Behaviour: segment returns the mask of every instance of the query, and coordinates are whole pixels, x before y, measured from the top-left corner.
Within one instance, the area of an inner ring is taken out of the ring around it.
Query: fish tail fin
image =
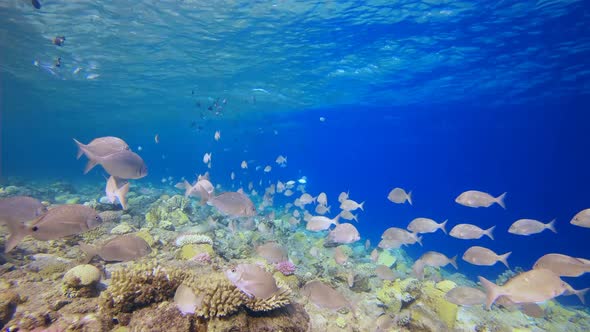
[[[497,197],[495,200],[502,208],[506,209],[505,203],[504,200],[507,193],[508,192],[504,192],[504,193]]]
[[[183,184],[185,189],[185,193],[184,196],[187,197],[190,195],[192,187],[188,181],[184,180]]]
[[[98,164],[96,160],[90,159],[89,159],[84,169],[84,174],[87,174],[93,168]]]
[[[548,229],[555,233],[557,233],[557,232],[554,225],[556,221],[556,219],[554,219],[552,220],[544,226]]]
[[[339,223],[340,214],[337,215],[337,216],[332,219],[332,221],[334,225],[338,225]]]
[[[331,214],[331,210],[330,212],[331,206],[328,206],[326,211],[327,211],[328,214]]]
[[[126,196],[129,191],[129,186],[130,186],[129,182],[126,183],[120,188],[117,189],[115,193],[115,194],[121,205],[123,209],[123,210],[127,210],[127,205]]]
[[[7,253],[13,249],[29,234],[26,226],[22,223],[8,223],[8,227],[9,229],[10,235],[5,244],[5,248],[4,252]]]
[[[412,191],[409,191],[406,196],[407,200],[410,205],[413,205],[412,198]]]
[[[352,218],[353,220],[358,223],[358,215],[354,215],[353,213]]]
[[[457,255],[456,255],[449,260],[449,261],[452,266],[453,264],[453,267],[457,270],[458,270],[457,259]]]
[[[503,263],[509,270],[510,268],[510,267],[507,260],[509,256],[510,256],[512,252],[508,252],[504,254],[499,256],[499,261]]]
[[[484,234],[488,236],[491,240],[494,240],[493,234],[493,230],[494,230],[496,226],[493,226],[488,229],[484,231]]]
[[[91,261],[93,257],[95,257],[98,253],[98,252],[97,248],[91,245],[86,244],[82,242],[79,242],[78,244],[80,248],[86,255],[86,256],[82,263],[86,264],[87,263]]]
[[[363,211],[364,211],[364,208],[363,207],[365,202],[363,200],[363,202],[359,204],[359,208]]]
[[[417,242],[421,245],[419,246],[423,246],[422,242],[422,238],[424,237],[420,236],[416,236],[416,242]]]
[[[486,295],[486,309],[489,310],[491,309],[491,306],[499,296],[504,295],[502,292],[501,288],[492,282],[481,276],[478,277],[480,282],[484,288]]]
[[[585,306],[586,303],[585,300],[585,295],[590,289],[590,288],[584,288],[586,289],[577,290],[573,290],[573,294],[575,294]]]
[[[83,149],[80,147],[85,145],[83,144],[74,138],[73,140],[74,140],[78,148],[77,155],[76,159],[80,159],[80,158],[84,153]]]
[[[443,222],[439,224],[439,228],[446,234],[448,234],[445,227],[446,227],[446,225],[448,221],[448,219]]]

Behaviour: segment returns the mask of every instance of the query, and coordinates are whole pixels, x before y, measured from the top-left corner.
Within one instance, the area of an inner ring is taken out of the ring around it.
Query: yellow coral
[[[155,240],[151,234],[149,233],[148,229],[143,228],[138,232],[134,234],[134,235],[139,237],[146,241],[150,247],[153,247],[154,243],[155,245]]]
[[[437,283],[436,283],[435,287],[445,293],[451,290],[457,286],[458,285],[454,282],[450,280],[444,280]]]
[[[446,293],[436,288],[433,282],[428,281],[423,283],[421,288],[422,294],[420,301],[436,313],[439,318],[451,329],[454,327],[456,320],[458,309],[457,305],[447,301],[444,297]]]
[[[390,253],[389,250],[383,250],[379,255],[376,263],[380,265],[384,265],[388,267],[391,267],[396,262],[397,258]]]
[[[179,253],[179,257],[184,260],[188,260],[192,258],[196,255],[200,253],[207,253],[212,257],[215,255],[214,251],[211,245],[209,244],[187,244],[183,246],[182,247]]]

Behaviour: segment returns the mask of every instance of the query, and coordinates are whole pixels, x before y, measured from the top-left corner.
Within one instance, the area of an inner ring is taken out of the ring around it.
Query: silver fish
[[[486,295],[486,308],[489,310],[494,302],[502,295],[506,296],[513,302],[517,304],[524,303],[540,302],[549,300],[564,293],[568,290],[566,283],[551,271],[546,269],[534,269],[520,274],[512,278],[502,286],[498,286],[483,277],[479,277],[480,282],[485,289]]]
[[[249,217],[257,215],[253,202],[244,194],[240,192],[225,192],[217,196],[211,197],[206,203],[218,209],[222,213],[234,217]]]
[[[109,174],[118,178],[125,179],[137,179],[145,177],[148,173],[147,167],[141,157],[132,151],[127,150],[123,150],[104,157],[94,157],[97,161],[105,170]]]
[[[271,273],[266,271],[257,265],[253,264],[240,264],[235,267],[225,271],[226,276],[234,285],[248,296],[263,299],[268,298],[280,290],[277,286],[274,278]]]
[[[458,196],[455,200],[455,202],[464,206],[476,208],[483,207],[488,207],[495,203],[496,203],[506,210],[506,207],[504,201],[506,194],[506,192],[497,197],[494,197],[487,193],[475,190],[470,190],[464,192]]]
[[[92,229],[100,225],[102,220],[95,210],[87,206],[75,204],[63,205],[55,207],[49,210],[30,223],[21,227],[16,228],[11,238],[12,242],[7,242],[5,250],[7,252],[14,248],[25,236],[30,235],[35,239],[45,241],[58,239],[69,236],[79,234]]]
[[[115,177],[111,176],[107,181],[105,191],[108,200],[112,205],[117,199],[125,211],[127,208],[126,196],[129,190],[129,182],[119,183]]]
[[[318,280],[314,280],[305,284],[300,292],[319,308],[324,308],[336,311],[342,308],[346,307],[353,309],[349,301],[340,293],[324,283]]]
[[[286,250],[282,246],[275,242],[268,242],[264,244],[257,247],[256,251],[258,255],[266,259],[268,263],[272,264],[275,263],[283,262],[288,260],[288,256]]]
[[[511,253],[511,252],[506,253],[502,255],[499,255],[487,248],[479,246],[472,246],[465,252],[462,258],[466,261],[472,264],[482,266],[491,266],[495,264],[499,261],[503,263],[510,270],[507,260]]]
[[[533,265],[533,269],[546,269],[550,270],[559,276],[576,277],[580,276],[585,273],[590,272],[590,263],[584,261],[570,256],[553,253],[551,254],[547,254],[538,259]]]
[[[486,230],[484,230],[474,225],[470,224],[459,224],[454,226],[452,230],[450,231],[449,235],[456,238],[461,239],[478,239],[485,235],[489,237],[490,239],[494,240],[493,233],[492,233],[495,228],[495,225]]]
[[[84,170],[84,174],[88,173],[97,163],[96,157],[104,157],[117,152],[125,150],[130,150],[128,144],[123,140],[116,137],[109,136],[105,137],[100,137],[93,140],[89,143],[85,145],[75,139],[74,140],[78,147],[77,160],[85,153],[89,160]]]
[[[81,250],[85,252],[89,262],[96,254],[106,261],[123,262],[137,259],[147,255],[151,252],[151,248],[147,242],[144,239],[134,235],[121,235],[123,236],[118,236],[108,241],[99,247],[92,246],[84,243],[79,243]]]
[[[457,305],[466,306],[470,306],[481,305],[485,303],[486,299],[486,294],[482,291],[476,288],[461,286],[459,286],[452,289],[445,294],[445,299],[448,301]]]
[[[552,232],[557,233],[556,228],[555,230],[554,224],[556,220],[554,219],[546,224],[536,220],[530,219],[519,219],[513,223],[510,227],[508,231],[510,233],[518,235],[530,235],[539,233],[547,229],[551,230]]]
[[[349,223],[338,224],[333,230],[332,229],[326,238],[326,243],[334,243],[347,244],[356,242],[360,239],[360,235],[358,231],[355,226]]]

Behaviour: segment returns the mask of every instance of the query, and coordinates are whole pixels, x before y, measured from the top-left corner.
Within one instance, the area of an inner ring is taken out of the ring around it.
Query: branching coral
[[[175,291],[185,277],[185,273],[179,269],[171,268],[164,268],[151,262],[150,264],[136,264],[118,271],[113,272],[109,287],[100,295],[100,309],[102,314],[107,315],[113,315],[120,312],[125,313],[129,313],[135,310],[173,297]]]

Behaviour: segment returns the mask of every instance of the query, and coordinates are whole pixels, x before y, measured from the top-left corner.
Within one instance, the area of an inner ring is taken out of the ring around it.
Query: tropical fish
[[[340,209],[349,211],[353,211],[360,208],[361,210],[365,210],[363,208],[363,206],[365,202],[360,203],[360,204],[354,201],[354,200],[347,199],[342,202],[341,201]]]
[[[323,215],[327,213],[330,213],[330,207],[326,207],[325,205],[318,204],[315,209],[315,212],[320,215]]]
[[[570,222],[573,225],[579,226],[581,227],[590,228],[590,208],[586,209],[579,212],[574,216]]]
[[[303,193],[299,198],[299,202],[304,206],[311,203],[315,202],[315,198],[311,196],[311,195],[307,193]]]
[[[552,232],[557,233],[556,228],[555,230],[554,224],[556,220],[554,219],[546,224],[536,220],[530,219],[519,219],[513,223],[510,227],[508,231],[510,233],[518,235],[530,235],[539,233],[547,229],[551,230]]]
[[[112,205],[117,199],[125,211],[127,208],[126,196],[129,190],[129,182],[125,181],[125,184],[119,184],[114,176],[110,176],[107,181],[105,191],[108,200]]]
[[[5,252],[7,252],[19,243],[26,234],[23,233],[26,227],[26,222],[35,219],[47,211],[46,207],[39,200],[25,196],[12,196],[14,197],[5,198],[0,200],[0,224],[6,224],[9,230],[10,235],[6,242],[6,247]]]
[[[125,150],[116,152],[103,157],[92,156],[92,160],[96,160],[105,170],[108,173],[112,176],[122,179],[137,179],[145,177],[148,173],[147,167],[141,157],[135,153],[129,150]]]
[[[196,310],[200,309],[202,306],[202,302],[204,298],[204,294],[200,294],[200,296],[195,295],[195,294],[191,288],[183,284],[181,284],[176,290],[174,298],[174,302],[183,315],[190,314],[194,314]]]
[[[380,264],[379,266],[378,264],[375,270],[375,273],[379,279],[384,280],[394,280],[398,277],[396,275],[388,266]]]
[[[248,167],[248,165],[246,161],[244,159],[241,164],[241,168],[243,169],[247,169]]]
[[[143,238],[133,235],[121,235],[110,240],[98,247],[93,246],[80,242],[79,245],[81,250],[87,254],[87,263],[95,256],[100,256],[103,260],[108,261],[122,262],[134,260],[145,256],[151,253],[151,248],[147,242]]]
[[[212,157],[212,153],[205,153],[203,157],[203,163],[205,164],[209,164],[211,161]]]
[[[459,224],[454,226],[452,230],[450,231],[449,235],[456,238],[461,239],[478,239],[485,235],[489,237],[490,239],[494,240],[492,232],[495,228],[495,225],[486,230],[484,230],[474,225],[470,224]]]
[[[431,233],[435,232],[440,228],[446,235],[447,233],[445,226],[448,220],[443,221],[439,224],[433,220],[428,218],[414,218],[410,223],[407,228],[410,231],[417,234],[424,233]]]
[[[402,244],[407,245],[413,244],[417,242],[422,246],[422,237],[418,236],[418,234],[409,232],[403,229],[395,227],[389,227],[382,235],[382,240],[390,240],[398,242]]]
[[[443,267],[447,265],[447,264],[451,264],[455,269],[459,269],[456,262],[457,255],[449,259],[448,257],[441,253],[434,251],[428,251],[419,258],[424,262],[425,265],[433,267]]]
[[[50,209],[29,223],[17,225],[11,230],[11,237],[6,243],[5,252],[12,250],[25,236],[30,235],[35,239],[45,241],[54,240],[73,235],[79,234],[92,229],[100,225],[102,220],[95,210],[85,205],[73,204],[69,205],[61,205]]]
[[[472,246],[465,252],[462,258],[466,261],[472,264],[482,266],[490,266],[495,265],[499,261],[503,263],[509,270],[510,268],[506,259],[510,256],[511,252],[506,253],[502,255],[499,255],[487,248],[478,246]]]
[[[326,193],[322,192],[316,198],[318,204],[323,206],[327,206],[327,197]]]
[[[264,244],[257,247],[256,250],[257,254],[267,260],[267,262],[271,264],[283,262],[288,260],[288,256],[286,250],[282,246],[275,242],[268,242]]]
[[[470,306],[481,305],[486,302],[486,294],[480,290],[476,288],[463,286],[458,286],[448,291],[445,295],[445,299],[450,302],[462,306]]]
[[[348,199],[349,195],[349,193],[347,192],[341,192],[338,197],[338,202],[342,203]]]
[[[360,240],[360,235],[358,231],[355,226],[349,223],[344,223],[340,224],[337,224],[335,228],[331,230],[326,238],[326,243],[335,243],[346,244],[353,243]]]
[[[106,137],[100,137],[93,140],[86,145],[74,139],[74,140],[78,147],[77,159],[79,159],[84,153],[89,160],[84,170],[84,174],[88,173],[98,162],[94,157],[104,157],[119,151],[130,150],[129,146],[125,141],[117,137],[108,136]]]
[[[562,254],[551,253],[543,256],[536,261],[533,266],[533,269],[546,269],[550,270],[559,276],[574,277],[578,277],[585,273],[590,272],[590,262]]]
[[[220,137],[220,132],[221,131],[217,130],[214,135],[214,137],[215,141],[219,141]]]
[[[272,167],[268,165],[264,168],[263,172],[264,171],[265,173],[269,173],[272,169]]]
[[[207,200],[207,204],[215,207],[221,212],[226,215],[237,217],[250,217],[256,215],[256,210],[253,203],[244,193],[238,192],[225,192],[217,196],[214,196]]]
[[[35,219],[46,211],[46,207],[38,200],[34,198],[26,196],[15,196],[11,197],[0,199],[0,224],[23,223]]]
[[[330,219],[324,216],[313,216],[307,223],[306,228],[307,230],[312,231],[322,231],[327,229],[332,225],[338,225],[339,216],[334,217],[336,218]],[[294,216],[297,217],[299,216]]]
[[[248,296],[260,299],[265,299],[270,297],[280,290],[276,284],[276,282],[272,274],[266,271],[259,266],[254,264],[240,264],[225,271],[227,278],[239,289]]]
[[[340,217],[346,220],[350,220],[349,221],[353,220],[356,222],[358,222],[357,215],[352,214],[351,212],[346,210],[342,210],[339,215],[340,215]],[[329,208],[328,211],[329,213]]]
[[[335,311],[347,307],[352,310],[352,306],[348,300],[340,293],[324,283],[318,280],[308,281],[302,288],[301,294],[306,297],[319,308],[323,308]]]
[[[412,204],[411,191],[407,193],[404,189],[396,187],[390,191],[387,197],[390,201],[398,204],[402,204],[406,202],[407,201],[411,206]]]
[[[483,277],[479,276],[480,282],[484,288],[486,293],[486,308],[489,310],[494,302],[502,295],[506,296],[513,302],[518,304],[523,303],[541,302],[549,300],[562,294],[567,291],[566,283],[551,271],[546,269],[534,269],[520,274],[510,279],[503,286],[498,286]]]
[[[456,203],[469,207],[477,208],[482,207],[488,207],[495,203],[496,203],[506,210],[506,207],[504,201],[506,194],[506,192],[495,198],[489,194],[484,192],[474,190],[470,190],[464,192],[458,196],[455,200]]]
[[[285,157],[281,155],[280,155],[275,159],[277,160],[275,160],[277,164],[282,165],[287,163],[287,157]]]

